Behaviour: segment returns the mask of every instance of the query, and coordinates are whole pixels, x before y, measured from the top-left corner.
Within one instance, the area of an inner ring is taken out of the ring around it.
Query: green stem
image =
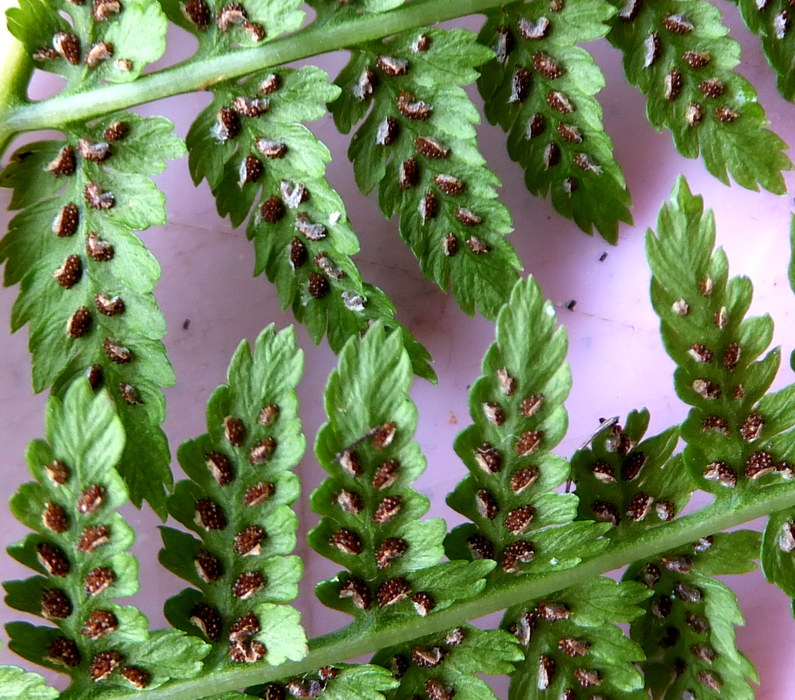
[[[304,659],[272,667],[262,666],[236,668],[171,683],[147,692],[147,700],[192,700],[238,688],[272,681],[315,670],[321,666],[338,664],[352,658],[428,635],[442,632],[463,623],[529,600],[537,599],[639,560],[645,559],[779,510],[795,506],[795,484],[786,484],[748,493],[739,492],[729,497],[717,500],[696,512],[651,530],[630,541],[616,543],[598,555],[566,570],[535,576],[520,576],[501,586],[489,586],[480,594],[423,619],[407,617],[375,631],[351,626],[310,640],[310,652]],[[113,697],[134,699],[139,693],[131,692]]]
[[[371,15],[362,15],[336,25],[307,28],[288,37],[274,40],[259,48],[238,51],[222,55],[196,59],[142,77],[131,83],[103,86],[75,94],[54,97],[40,102],[25,104],[9,110],[3,117],[2,130],[10,133],[58,127],[73,121],[90,119],[117,110],[183,93],[204,89],[216,83],[264,69],[389,36],[406,30],[485,11],[503,5],[505,0],[418,0],[386,13]]]
[[[23,102],[27,86],[33,69],[33,65],[22,44],[10,34],[5,23],[0,21],[0,64],[3,68],[3,79],[0,83],[0,154],[2,154],[16,130],[8,125],[7,116]],[[17,3],[10,0],[0,0],[0,20],[4,17],[5,10]]]

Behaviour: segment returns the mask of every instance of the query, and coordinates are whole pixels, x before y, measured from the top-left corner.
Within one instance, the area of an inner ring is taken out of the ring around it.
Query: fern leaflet
[[[489,121],[500,125],[508,134],[508,153],[524,168],[526,185],[531,193],[543,196],[549,194],[557,211],[574,220],[583,231],[590,233],[595,227],[608,242],[617,243],[619,221],[632,223],[628,208],[630,201],[622,172],[613,155],[611,141],[603,129],[601,108],[594,96],[604,85],[604,78],[590,55],[574,44],[603,37],[609,28],[606,22],[616,11],[606,0],[591,0],[576,2],[513,2],[490,12],[478,40],[495,49],[495,57],[483,66],[478,85]]]

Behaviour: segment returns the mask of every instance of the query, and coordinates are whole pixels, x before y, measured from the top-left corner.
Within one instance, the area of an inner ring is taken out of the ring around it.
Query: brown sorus
[[[328,295],[331,288],[328,280],[326,277],[319,273],[313,271],[309,273],[309,279],[307,285],[307,291],[314,299],[321,299]]]
[[[242,556],[255,556],[261,554],[261,546],[267,537],[265,530],[259,525],[255,524],[247,527],[235,535],[233,547],[235,554]]]
[[[70,562],[61,548],[48,542],[41,542],[36,545],[37,559],[50,575],[54,576],[63,577],[69,574],[71,567]]]
[[[498,450],[488,443],[482,443],[474,452],[474,457],[476,462],[481,469],[488,474],[493,474],[502,470],[502,457]]]
[[[369,610],[372,605],[372,592],[364,581],[356,578],[352,578],[341,585],[339,593],[339,598],[351,598],[355,607],[362,610]]]
[[[533,518],[535,510],[531,505],[523,505],[510,510],[504,521],[504,526],[511,534],[520,534],[526,530]]]
[[[82,276],[82,263],[78,255],[69,255],[61,266],[52,274],[62,287],[69,289],[79,282]]]
[[[532,57],[534,68],[547,79],[552,80],[559,78],[564,74],[565,70],[559,62],[546,52],[535,52]]]
[[[339,455],[338,460],[340,465],[350,476],[357,477],[362,474],[362,468],[360,459],[357,452],[353,450],[345,450]]]
[[[603,460],[597,460],[591,464],[591,471],[594,477],[599,481],[606,484],[613,483],[616,481],[614,468],[608,463]]]
[[[546,122],[544,115],[540,113],[535,113],[528,121],[526,127],[526,134],[527,138],[532,139],[540,135],[545,130]]]
[[[101,507],[106,495],[106,489],[102,486],[98,484],[93,484],[81,494],[77,502],[77,509],[82,514],[90,514],[95,512]]]
[[[96,549],[110,543],[110,527],[107,525],[94,525],[84,528],[77,545],[78,550],[87,553],[91,553]]]
[[[534,466],[517,469],[511,477],[510,484],[510,488],[514,493],[519,494],[523,492],[534,484],[539,474],[538,468]]]
[[[274,484],[269,482],[258,482],[258,483],[248,488],[243,497],[243,503],[247,506],[256,506],[262,504],[272,496],[275,490]]]
[[[529,456],[538,450],[543,438],[543,432],[538,430],[529,430],[520,435],[516,443],[514,451],[519,456]]]
[[[512,104],[521,103],[525,101],[529,95],[532,83],[532,74],[530,70],[523,66],[518,66],[514,71],[511,83],[511,93],[507,101]]]
[[[103,137],[105,141],[112,142],[123,140],[129,133],[130,129],[129,125],[125,122],[121,121],[116,121],[109,125],[103,132]]]
[[[136,388],[128,383],[122,382],[119,385],[119,393],[123,400],[129,405],[141,405],[144,403],[139,394]]]
[[[387,488],[394,484],[399,474],[399,461],[392,459],[381,464],[377,467],[372,480],[372,485],[374,489],[379,490]]]
[[[591,507],[595,519],[600,522],[606,522],[616,526],[620,523],[621,518],[618,509],[612,504],[605,501],[597,500],[592,502]]]
[[[503,551],[500,563],[503,570],[507,573],[512,573],[518,570],[518,564],[531,562],[535,555],[535,550],[531,542],[523,540],[519,540],[509,544]]]
[[[282,83],[281,77],[277,74],[271,73],[261,82],[259,87],[258,92],[264,94],[271,94],[277,91],[281,87]]]
[[[211,9],[205,0],[188,0],[188,2],[181,6],[183,13],[189,20],[195,24],[200,31],[206,31],[212,19]]]
[[[92,232],[87,235],[86,242],[86,252],[91,258],[99,262],[111,260],[114,256],[114,249],[113,245],[98,238],[97,234]]]
[[[143,689],[147,687],[151,681],[151,677],[149,673],[140,668],[132,666],[126,666],[119,670],[119,672],[125,679],[135,687],[139,689]]]
[[[558,642],[558,646],[559,650],[568,656],[573,657],[578,657],[586,655],[589,651],[591,647],[591,643],[586,640],[572,637],[563,637]]]
[[[56,637],[50,643],[47,649],[46,658],[51,661],[60,665],[70,668],[77,666],[80,662],[80,654],[77,645],[71,640],[64,637]]]
[[[259,415],[257,421],[261,425],[270,425],[275,421],[279,413],[279,409],[278,405],[272,403],[264,406]]]
[[[62,147],[54,159],[48,165],[46,169],[56,177],[66,176],[74,174],[76,167],[76,161],[74,148],[67,144]]]
[[[118,626],[118,620],[113,612],[106,610],[93,610],[84,622],[81,632],[82,635],[94,640],[98,639],[116,630]]]
[[[709,52],[703,51],[688,50],[682,53],[682,58],[691,68],[698,69],[704,67],[709,64],[711,58]]]
[[[242,420],[238,418],[230,416],[224,418],[224,434],[227,441],[234,447],[240,447],[243,443],[246,431],[245,426]]]
[[[494,559],[494,547],[492,542],[482,535],[476,533],[468,537],[467,541],[467,545],[473,558],[478,559]]]
[[[414,141],[415,148],[419,154],[431,159],[443,159],[448,157],[450,153],[450,149],[435,139],[428,137],[417,137]]]
[[[116,364],[125,364],[130,362],[132,358],[132,351],[126,347],[119,344],[115,341],[109,338],[105,338],[103,341],[102,347],[110,361]]]
[[[87,307],[82,306],[77,309],[67,321],[66,332],[68,337],[75,339],[85,336],[90,331],[92,323],[92,317]]]
[[[493,494],[488,489],[479,489],[475,494],[475,500],[478,513],[484,518],[491,520],[495,518],[499,510],[499,506],[497,501]]]
[[[354,555],[358,555],[362,553],[363,549],[363,545],[360,537],[353,531],[343,528],[333,533],[329,539],[329,543],[345,554]]]
[[[118,315],[124,312],[126,307],[124,302],[119,296],[109,297],[104,294],[100,293],[95,296],[95,308],[101,313],[106,316],[113,316]]]
[[[63,206],[53,221],[51,229],[56,236],[61,237],[68,237],[74,235],[78,229],[79,223],[79,211],[76,205],[70,202]]]
[[[221,637],[222,625],[222,620],[218,611],[213,607],[205,603],[198,603],[191,608],[189,620],[192,624],[199,628],[208,639],[213,642],[219,641]]]
[[[379,569],[383,569],[389,566],[393,560],[402,556],[408,549],[408,544],[403,538],[386,538],[378,547],[375,553],[376,564]]]
[[[398,182],[400,189],[406,190],[416,186],[419,180],[419,168],[417,160],[411,157],[401,163],[399,171],[399,180]]]
[[[721,461],[716,461],[708,464],[703,473],[705,479],[717,482],[726,487],[734,487],[737,483],[737,476],[733,469],[725,462]]]
[[[218,451],[210,451],[204,454],[206,466],[218,484],[222,486],[228,485],[232,481],[234,477],[232,465],[228,457],[224,454]]]
[[[722,362],[723,365],[728,371],[733,372],[736,368],[741,355],[741,348],[737,342],[731,342],[726,348],[723,355]]]
[[[88,68],[93,70],[98,67],[101,62],[113,57],[115,49],[112,43],[102,41],[93,43],[85,55],[84,61]]]
[[[548,18],[542,16],[535,21],[522,17],[519,22],[519,30],[523,38],[527,40],[538,40],[544,38],[548,35],[550,28],[550,22]]]
[[[88,673],[91,679],[95,681],[101,681],[106,679],[120,666],[125,662],[125,657],[119,652],[115,650],[108,650],[99,653],[94,656],[91,662]]]
[[[47,502],[44,507],[41,518],[43,524],[47,529],[60,534],[66,532],[69,526],[69,519],[64,508],[57,504],[51,502]]]
[[[84,197],[89,207],[98,210],[106,210],[112,208],[115,204],[115,196],[110,192],[105,191],[95,182],[92,181],[87,183],[84,189]]]
[[[194,567],[199,577],[206,583],[211,583],[221,578],[223,574],[223,569],[220,561],[215,555],[204,549],[199,549],[194,559]]]
[[[434,191],[429,190],[421,199],[419,205],[419,211],[423,223],[438,216],[439,208],[438,199]]]
[[[265,586],[265,580],[262,574],[257,571],[242,572],[234,582],[232,590],[235,597],[244,600],[248,600],[262,590]]]
[[[79,39],[75,34],[64,32],[57,32],[52,39],[52,44],[57,53],[69,63],[76,66],[80,60],[80,43]]]
[[[421,100],[416,100],[413,94],[404,90],[401,91],[396,99],[396,106],[399,112],[408,119],[416,121],[425,121],[429,119],[433,112],[433,107],[426,102]]]
[[[538,660],[539,667],[538,670],[538,678],[537,685],[540,690],[546,690],[552,682],[554,678],[556,670],[556,663],[554,658],[545,654],[540,654]]]
[[[411,600],[417,613],[421,616],[425,616],[434,608],[435,603],[432,597],[427,592],[418,592],[412,595]]]
[[[745,475],[751,479],[756,479],[766,475],[772,473],[775,467],[775,463],[773,458],[768,452],[762,451],[758,451],[751,454],[748,458],[745,465]]]
[[[681,91],[683,83],[682,76],[679,70],[673,69],[664,77],[664,98],[668,101],[672,101],[677,98]]]
[[[460,207],[455,210],[455,216],[461,223],[467,226],[475,226],[481,224],[483,220],[482,217],[476,214],[467,208]]]
[[[653,503],[653,498],[647,494],[638,491],[630,500],[627,506],[626,516],[629,521],[638,522],[646,518],[650,511]]]
[[[460,179],[448,174],[439,174],[434,177],[434,181],[441,191],[448,196],[459,196],[465,189],[465,184]]]
[[[444,254],[449,257],[454,256],[458,251],[459,246],[458,241],[454,233],[449,233],[443,238],[442,243]]]
[[[567,95],[560,91],[548,91],[546,95],[546,101],[549,106],[556,111],[562,114],[568,114],[575,111],[575,108],[569,99]]]
[[[268,199],[263,202],[260,207],[260,213],[263,220],[268,223],[275,223],[283,218],[285,211],[284,203],[277,195],[271,195]]]
[[[377,67],[381,70],[388,76],[393,77],[405,75],[408,73],[409,68],[409,64],[407,60],[403,58],[383,55],[379,55],[376,62]]]
[[[743,439],[747,441],[752,441],[758,439],[764,426],[764,421],[762,417],[759,413],[753,412],[745,418],[740,429],[740,434]]]
[[[670,14],[661,20],[663,25],[668,31],[678,35],[683,35],[692,32],[695,26],[682,14]]]
[[[196,524],[208,531],[215,531],[224,529],[227,524],[226,518],[219,504],[208,498],[203,498],[196,501],[194,520]]]
[[[383,424],[377,428],[372,437],[372,443],[373,447],[376,451],[380,451],[391,445],[395,437],[397,428],[395,423],[390,421]]]
[[[399,132],[399,124],[397,120],[392,117],[388,116],[379,124],[376,136],[376,145],[389,146],[396,140]]]
[[[43,589],[40,602],[42,616],[48,619],[65,619],[71,615],[73,608],[71,601],[65,592],[59,589]]]
[[[251,465],[258,466],[262,464],[270,458],[277,446],[276,440],[272,437],[266,437],[252,445],[248,460]]]
[[[405,578],[399,577],[384,581],[379,587],[377,594],[377,600],[380,607],[384,607],[395,604],[403,600],[410,594],[411,588],[409,583]]]
[[[216,23],[220,32],[227,32],[234,26],[242,26],[248,18],[246,11],[241,3],[229,3],[219,9],[216,15]]]
[[[382,524],[389,522],[399,513],[402,504],[400,496],[391,496],[383,499],[378,505],[372,517],[373,523]]]
[[[215,132],[220,140],[224,141],[233,139],[239,134],[241,126],[240,119],[235,110],[230,107],[222,107],[219,111],[216,118],[217,124],[215,128]]]
[[[92,596],[98,595],[102,593],[115,582],[116,578],[115,572],[111,569],[107,567],[97,567],[89,572],[86,576],[84,582],[84,589],[86,593]]]

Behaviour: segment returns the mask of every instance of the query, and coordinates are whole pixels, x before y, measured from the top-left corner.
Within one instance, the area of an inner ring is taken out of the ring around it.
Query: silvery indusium
[[[759,558],[767,577],[793,596],[792,387],[765,395],[780,361],[777,349],[766,354],[773,323],[766,317],[743,319],[751,294],[747,279],[731,279],[700,200],[680,181],[648,241],[653,296],[667,350],[677,363],[675,390],[693,408],[684,424],[647,438],[648,412],[636,411],[604,429],[569,462],[551,453],[565,432],[569,377],[565,338],[534,280],[519,281],[520,260],[506,239],[512,217],[496,197],[497,177],[485,167],[473,129],[479,114],[462,88],[477,80],[489,119],[508,132],[508,153],[523,167],[529,191],[550,196],[558,212],[615,243],[619,221],[630,222],[630,198],[595,98],[604,78],[579,43],[605,36],[624,53],[627,78],[647,95],[651,123],[671,131],[677,149],[726,182],[783,193],[784,144],[766,125],[752,86],[736,72],[740,48],[725,36],[718,10],[705,0],[612,4],[606,0],[548,0],[502,6],[497,0],[311,2],[316,18],[305,30],[299,1],[267,0],[233,3],[126,0],[24,0],[7,17],[20,46],[11,46],[0,97],[0,144],[22,131],[58,129],[62,139],[29,143],[13,155],[1,178],[18,210],[0,247],[7,284],[21,283],[11,326],[30,325],[34,390],[52,389],[46,433],[27,453],[33,478],[11,501],[14,514],[35,532],[10,552],[38,575],[7,585],[9,606],[47,619],[48,625],[10,624],[11,647],[24,658],[71,676],[65,696],[234,697],[240,687],[267,698],[493,697],[477,674],[511,674],[511,697],[645,697],[752,697],[753,667],[734,645],[735,599],[714,575],[748,571]],[[322,518],[309,543],[345,570],[317,587],[321,601],[354,617],[346,629],[307,641],[293,602],[303,570],[294,549],[299,481],[293,471],[305,450],[295,390],[303,361],[291,330],[265,329],[253,349],[243,343],[208,407],[208,434],[182,445],[177,456],[190,479],[173,486],[161,388],[175,381],[161,342],[166,327],[151,293],[160,270],[134,232],[165,223],[163,197],[150,178],[187,150],[167,119],[119,111],[154,99],[209,86],[214,101],[196,119],[186,139],[191,176],[209,183],[221,215],[247,225],[257,263],[317,343],[325,336],[341,359],[325,390],[330,419],[317,436],[316,455],[330,475],[310,499]],[[360,248],[341,200],[324,178],[330,152],[303,125],[330,112],[341,131],[355,130],[349,151],[358,185],[394,217],[426,276],[453,294],[463,310],[496,319],[497,337],[470,392],[473,424],[455,442],[469,473],[448,500],[469,522],[448,532],[443,520],[422,520],[428,500],[410,487],[425,465],[413,436],[418,416],[407,395],[413,374],[433,379],[427,351],[396,320],[390,299],[362,279],[351,258]],[[115,511],[128,498],[182,525],[163,529],[162,563],[191,586],[164,604],[171,629],[152,631],[140,611],[113,602],[138,589],[131,529]],[[794,97],[792,9],[786,0],[739,0],[743,20],[760,36],[785,98]],[[142,69],[162,55],[169,20],[197,34],[200,49],[190,61],[141,77]],[[56,697],[40,677],[9,667],[0,670],[0,688],[11,697]],[[348,46],[352,58],[332,85],[317,67],[285,68],[286,62]],[[61,94],[39,103],[24,98],[33,67],[58,73],[67,81]],[[485,11],[481,33],[431,28],[429,23]],[[506,611],[500,629],[480,630],[465,622],[497,610]],[[680,512],[697,489],[715,495],[712,504],[683,517]],[[766,533],[721,530],[769,514]],[[600,575],[625,566],[620,584]],[[376,651],[369,665],[344,662]]]

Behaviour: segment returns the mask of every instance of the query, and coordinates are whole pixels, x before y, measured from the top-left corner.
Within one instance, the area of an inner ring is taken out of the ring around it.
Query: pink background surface
[[[794,381],[787,360],[795,342],[793,315],[795,299],[787,284],[788,236],[795,176],[787,174],[790,195],[782,197],[725,187],[708,174],[699,161],[685,160],[674,151],[669,134],[657,134],[645,120],[645,99],[624,81],[619,53],[602,40],[589,46],[608,79],[601,97],[606,124],[633,195],[635,225],[622,227],[617,248],[581,233],[574,224],[556,215],[549,202],[526,193],[519,168],[506,155],[504,133],[486,124],[479,129],[481,150],[505,183],[500,196],[513,213],[516,231],[511,237],[527,272],[536,276],[568,332],[574,388],[566,405],[570,415],[570,434],[555,452],[567,457],[591,434],[600,416],[624,415],[633,408],[649,407],[655,432],[683,419],[687,409],[672,392],[672,363],[663,351],[648,296],[649,274],[643,251],[644,234],[680,172],[715,211],[719,242],[728,252],[732,274],[748,274],[756,285],[752,313],[771,312],[777,324],[775,343],[781,345],[785,359],[776,386]],[[267,323],[283,327],[293,322],[291,315],[280,311],[274,287],[263,278],[252,278],[253,250],[244,233],[218,217],[208,187],[193,188],[183,159],[156,179],[167,195],[169,225],[142,233],[143,240],[161,262],[162,279],[155,292],[170,328],[165,342],[177,376],[177,386],[166,389],[168,416],[165,426],[172,447],[205,431],[204,404],[212,389],[224,381],[226,365],[241,338],[253,339]],[[484,319],[466,317],[451,299],[421,277],[416,260],[400,240],[395,221],[384,221],[373,198],[364,198],[356,189],[345,153],[347,145],[328,116],[311,127],[335,154],[327,176],[343,197],[363,248],[356,260],[365,280],[382,287],[398,305],[399,317],[434,356],[439,386],[418,379],[412,391],[422,420],[416,436],[428,459],[428,469],[416,486],[433,500],[431,515],[445,517],[452,525],[461,519],[444,505],[444,496],[466,472],[451,448],[455,435],[468,424],[467,386],[479,376],[480,359],[493,338],[493,325]],[[757,573],[726,579],[738,594],[748,624],[738,630],[739,645],[759,669],[762,685],[757,697],[769,700],[795,697],[795,671],[790,661],[795,647],[795,627],[786,597]],[[28,441],[43,435],[44,395],[32,395],[26,331],[12,336],[6,330],[0,337],[0,429],[3,494],[7,498],[28,475],[23,456]],[[310,451],[298,467],[305,491],[296,507],[301,523],[298,551],[307,566],[299,604],[310,635],[339,627],[344,617],[322,607],[311,592],[314,583],[334,573],[337,567],[317,557],[303,541],[303,534],[318,521],[307,505],[308,495],[323,476]],[[161,610],[164,598],[181,590],[184,584],[156,564],[160,541],[152,512],[124,511],[139,533],[133,550],[141,562],[141,592],[132,600],[150,616],[153,627],[165,625]],[[733,33],[745,46],[741,72],[756,85],[774,131],[795,145],[795,108],[780,97],[756,40],[741,27],[734,5],[720,2]],[[300,325],[297,334],[305,353],[306,369],[300,392],[304,425],[310,444],[323,419],[320,395],[336,359],[325,344],[315,348]],[[167,114],[183,138],[193,118],[209,99],[205,94],[177,97],[141,108],[141,114]],[[0,516],[0,538],[4,547],[24,536],[25,530],[4,509]],[[162,67],[190,54],[192,43],[180,30]],[[30,573],[5,557],[0,565],[0,579],[24,578]],[[0,315],[7,320],[18,289],[0,289]],[[346,58],[339,53],[315,60],[334,77]],[[52,76],[36,79],[33,94],[38,98],[58,88]],[[1,610],[2,623],[21,616],[13,611]],[[3,649],[0,660],[16,664],[17,658]],[[578,302],[571,312],[564,305],[571,298]],[[10,216],[0,211],[3,230]],[[9,193],[2,191],[0,197],[5,207]]]

